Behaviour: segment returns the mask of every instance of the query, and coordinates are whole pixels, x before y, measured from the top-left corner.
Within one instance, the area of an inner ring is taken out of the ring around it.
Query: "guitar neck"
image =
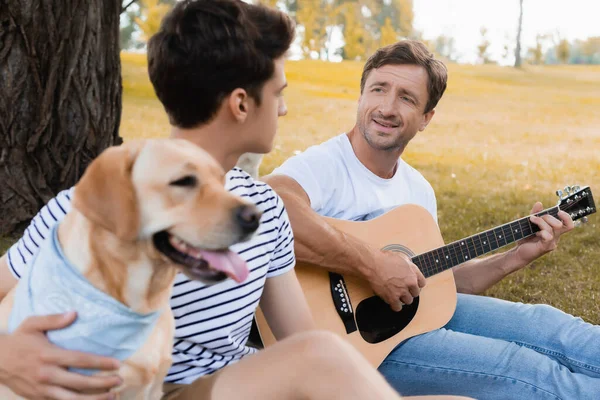
[[[412,262],[417,265],[426,278],[442,272],[460,264],[520,240],[531,236],[540,230],[538,226],[530,222],[530,217],[528,216],[483,232],[457,241],[444,246],[413,257]],[[560,208],[558,206],[544,210],[534,215],[540,216],[548,214],[557,217]]]

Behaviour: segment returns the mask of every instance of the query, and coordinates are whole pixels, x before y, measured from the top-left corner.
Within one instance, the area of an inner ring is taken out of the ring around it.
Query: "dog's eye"
[[[170,182],[170,185],[174,186],[185,187],[192,187],[192,188],[196,186],[198,182],[196,177],[192,175],[188,175],[174,181]]]

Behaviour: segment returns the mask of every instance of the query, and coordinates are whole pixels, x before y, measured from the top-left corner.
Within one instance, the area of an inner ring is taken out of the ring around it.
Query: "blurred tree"
[[[276,7],[279,0],[260,0],[259,3],[263,4],[269,7],[275,8]]]
[[[423,34],[424,33],[418,30],[413,30],[413,31],[409,37],[410,39],[415,40],[421,41],[430,51],[435,52],[436,52],[436,45],[435,40],[431,40],[424,38]]]
[[[142,32],[142,40],[146,41],[159,30],[162,19],[171,8],[172,6],[169,4],[162,3],[158,0],[141,0],[141,17],[134,18],[136,23]]]
[[[595,37],[591,37],[585,40],[582,45],[582,54],[587,58],[586,62],[590,64],[596,64],[600,63],[600,35]]]
[[[523,0],[519,0],[520,7],[520,11],[518,23],[518,28],[516,40],[515,55],[515,62],[514,67],[519,68],[517,67],[521,67],[522,63],[521,52],[521,35],[522,31],[523,13]]]
[[[90,161],[106,148],[122,142],[118,132],[121,115],[121,71],[119,53],[119,22],[122,6],[121,0],[90,0],[77,8],[68,0],[46,0],[43,7],[37,2],[18,0],[2,0],[0,4],[0,143],[0,196],[0,235],[19,234],[41,207],[61,190],[71,187],[78,181]]]
[[[391,24],[395,31],[402,37],[409,37],[413,31],[413,22],[414,18],[413,5],[413,0],[393,0],[383,1],[372,0],[360,2],[369,9],[373,17],[371,20],[376,22],[376,25],[380,28],[386,25],[386,19],[390,19]]]
[[[454,38],[444,35],[440,35],[433,41],[434,52],[443,57],[444,57],[450,61],[456,61],[456,54],[455,43]]]
[[[486,64],[491,62],[491,59],[489,57],[488,49],[490,45],[490,43],[488,39],[487,38],[487,28],[483,27],[480,28],[480,33],[482,37],[480,43],[477,48],[478,50],[478,55],[482,63]]]
[[[556,47],[556,56],[560,63],[565,64],[569,63],[570,51],[570,45],[568,40],[566,39],[561,39],[557,46]]]
[[[528,53],[528,61],[533,64],[538,65],[544,63],[544,42],[548,40],[548,35],[538,34],[536,36],[536,42],[535,47],[529,48]]]
[[[381,28],[379,44],[380,47],[386,46],[398,42],[398,36],[393,26],[390,18],[389,17],[385,19],[385,23]]]
[[[141,17],[141,12],[139,6],[131,7],[125,12],[121,14],[120,31],[119,39],[120,43],[120,50],[126,50],[137,49],[143,47],[143,43],[136,39],[134,35],[138,29],[135,19]]]
[[[352,60],[363,59],[366,55],[366,49],[369,39],[368,37],[369,33],[362,22],[362,12],[360,3],[347,2],[341,6],[341,14],[343,23],[344,45],[342,51],[342,55],[344,59]]]
[[[505,33],[503,49],[502,55],[502,59],[508,61],[514,54],[512,47],[512,39],[508,33]]]
[[[320,55],[323,54],[329,61],[330,51],[328,44],[331,39],[332,28],[337,24],[339,12],[337,2],[329,0],[298,0],[296,3],[297,8],[295,14],[297,23],[304,27],[304,34],[302,40],[302,50],[307,57],[315,52]]]
[[[394,43],[399,37],[410,37],[413,30],[413,7],[412,0],[280,0],[277,4],[284,7],[290,14],[294,16],[298,24],[304,27],[305,32],[302,42],[303,51],[305,55],[318,53],[329,59],[331,49],[329,45],[333,31],[341,28],[344,36],[349,35],[350,39],[343,39],[350,44],[348,50],[341,49],[344,55],[349,49],[349,54],[363,58],[368,55],[383,42],[387,43],[392,40],[392,32],[390,25],[394,32]],[[359,43],[359,49],[365,53],[359,55],[355,54],[355,43]],[[348,19],[351,29],[347,28],[346,19]],[[382,34],[386,35],[382,41]]]
[[[397,6],[400,11],[399,31],[401,36],[408,37],[412,34],[413,30],[414,17],[413,4],[413,0],[397,0],[396,2],[392,1],[392,4],[397,3]]]

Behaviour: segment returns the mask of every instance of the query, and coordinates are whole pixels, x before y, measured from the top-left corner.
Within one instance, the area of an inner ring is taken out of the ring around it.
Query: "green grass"
[[[600,68],[583,66],[529,67],[519,70],[494,66],[470,66],[450,65],[448,89],[430,126],[413,140],[403,157],[429,180],[437,193],[440,227],[447,243],[527,215],[534,202],[540,200],[547,208],[556,204],[555,190],[569,184],[590,185],[600,199]],[[291,155],[351,128],[355,119],[362,64],[353,62],[332,64],[316,61],[287,62],[286,68],[289,85],[286,96],[289,112],[280,122],[275,148],[263,161],[260,172],[265,175]],[[600,214],[591,216],[588,224],[563,237],[558,250],[539,259],[529,267],[510,276],[486,294],[515,301],[549,304],[600,325],[600,307],[596,298],[600,293]],[[123,54],[124,101],[121,134],[124,138],[167,137],[169,130],[168,120],[148,81],[144,55]],[[0,249],[6,248],[9,241],[0,239]]]

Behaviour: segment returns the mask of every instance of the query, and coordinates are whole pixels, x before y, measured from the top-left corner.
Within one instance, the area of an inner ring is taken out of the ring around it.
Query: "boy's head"
[[[284,13],[265,7],[245,3],[240,0],[184,0],[177,3],[164,19],[159,32],[152,37],[148,44],[148,66],[150,79],[157,95],[164,107],[173,126],[185,129],[195,128],[210,122],[225,106],[235,121],[241,122],[240,130],[252,130],[252,134],[244,135],[248,141],[245,151],[269,152],[275,132],[277,116],[287,113],[280,93],[286,83],[283,68],[284,57],[294,38],[295,27],[293,21]]]

